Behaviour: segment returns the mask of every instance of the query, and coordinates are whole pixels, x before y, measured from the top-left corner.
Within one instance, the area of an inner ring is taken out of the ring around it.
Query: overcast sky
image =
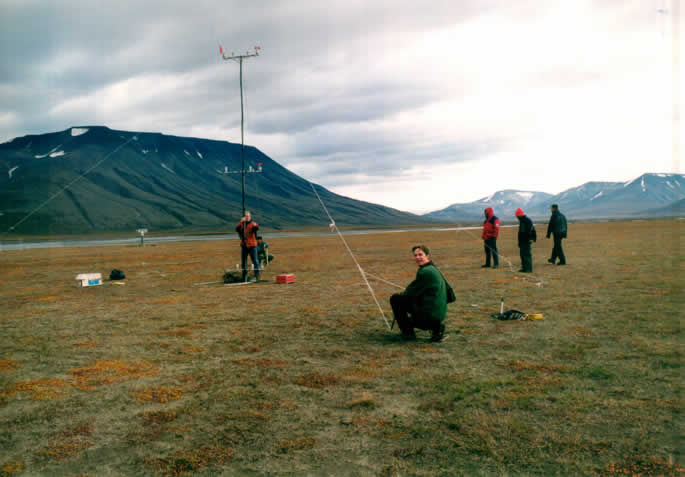
[[[525,0],[435,1],[406,0],[170,1],[92,1],[0,0],[0,143],[18,136],[57,131],[80,125],[104,125],[118,130],[146,131],[240,142],[239,65],[220,58],[218,44],[237,55],[260,45],[262,55],[244,62],[244,89],[246,97],[246,141],[294,172],[340,194],[414,212],[428,212],[458,202],[469,202],[506,188],[556,193],[591,180],[625,181],[646,172],[680,172],[680,154],[673,152],[683,131],[673,120],[678,93],[674,91],[674,57],[680,52],[682,17],[674,0],[529,1]]]

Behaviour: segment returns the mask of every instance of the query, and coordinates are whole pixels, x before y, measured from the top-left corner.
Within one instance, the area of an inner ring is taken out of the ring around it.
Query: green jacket
[[[413,298],[413,312],[431,320],[444,321],[447,309],[447,283],[438,268],[431,262],[418,268],[415,280],[411,282],[401,294]]]

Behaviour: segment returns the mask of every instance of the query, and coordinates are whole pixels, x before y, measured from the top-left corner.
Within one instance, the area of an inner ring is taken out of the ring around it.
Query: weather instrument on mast
[[[261,49],[259,46],[255,46],[253,54],[248,51],[242,55],[234,55],[232,52],[231,55],[227,55],[224,51],[221,45],[219,45],[219,50],[221,55],[224,60],[232,60],[238,62],[240,66],[240,88],[241,110],[241,169],[238,171],[229,171],[227,167],[225,167],[223,173],[227,174],[232,173],[241,173],[242,182],[242,212],[244,216],[246,210],[245,201],[245,174],[262,172],[262,164],[258,163],[258,169],[254,169],[251,165],[247,171],[245,168],[244,141],[244,113],[243,90],[243,60],[249,58],[258,56]]]

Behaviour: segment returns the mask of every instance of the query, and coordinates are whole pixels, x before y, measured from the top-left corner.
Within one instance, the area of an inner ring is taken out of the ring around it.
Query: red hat
[[[515,212],[515,216],[517,217],[521,217],[525,215],[525,214],[521,208],[517,208]]]

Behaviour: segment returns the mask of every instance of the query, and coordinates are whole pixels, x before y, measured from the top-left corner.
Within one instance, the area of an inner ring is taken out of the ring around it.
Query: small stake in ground
[[[140,228],[142,229],[137,229],[137,231],[140,235],[140,245],[143,246],[144,244],[144,236],[146,232],[147,234],[148,229],[144,228]]]

